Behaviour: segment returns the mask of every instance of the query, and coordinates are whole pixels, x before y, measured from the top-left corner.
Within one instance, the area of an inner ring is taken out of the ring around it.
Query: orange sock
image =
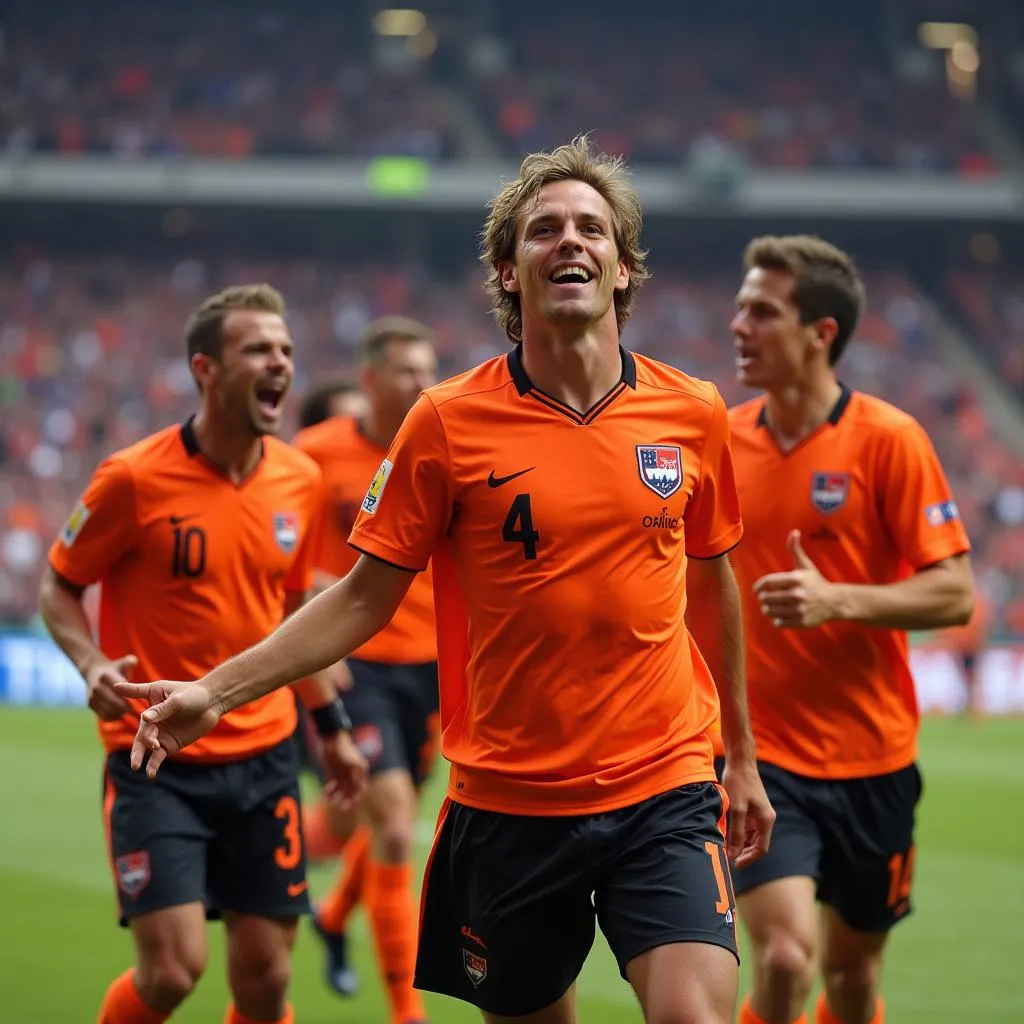
[[[321,798],[311,807],[303,807],[302,814],[303,838],[307,857],[312,861],[328,860],[341,854],[345,847],[345,840],[339,838],[332,832],[325,800]]]
[[[96,1024],[161,1024],[169,1017],[151,1008],[144,1003],[135,985],[133,969],[129,969],[112,983],[107,991]]]
[[[751,1002],[751,997],[747,995],[740,1008],[738,1020],[738,1024],[766,1024],[768,1023],[752,1009]],[[802,1015],[791,1024],[808,1024],[806,1013]]]
[[[377,863],[372,857],[367,860],[364,893],[364,903],[370,920],[378,961],[391,1007],[393,1024],[399,1024],[426,1019],[426,1014],[421,997],[412,985],[417,949],[418,912],[413,892],[413,871],[411,865],[388,865]]]
[[[257,1021],[252,1018],[242,1015],[232,1003],[229,1007],[224,1020],[224,1024],[294,1024],[295,1019],[293,1010],[290,1004],[286,1006],[285,1015],[275,1022]]]
[[[348,840],[342,856],[338,874],[332,889],[316,909],[317,922],[324,931],[336,935],[346,931],[348,917],[362,898],[365,881],[365,872],[370,835],[369,829],[365,826],[359,826]]]
[[[815,1024],[843,1024],[843,1022],[833,1015],[828,1007],[824,991],[818,996],[815,1015]],[[869,1024],[884,1024],[884,1003],[880,996],[876,1002],[875,1015]]]

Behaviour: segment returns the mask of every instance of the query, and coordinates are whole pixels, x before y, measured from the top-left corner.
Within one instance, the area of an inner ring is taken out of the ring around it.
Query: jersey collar
[[[841,391],[840,395],[831,410],[826,421],[833,426],[838,424],[849,404],[852,397],[852,390],[840,381]],[[766,411],[767,402],[763,401],[757,419],[757,427],[768,427]]]

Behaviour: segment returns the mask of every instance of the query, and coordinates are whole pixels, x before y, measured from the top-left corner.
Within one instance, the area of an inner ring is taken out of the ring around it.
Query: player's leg
[[[424,687],[421,666],[397,666],[349,661],[356,688],[373,689],[376,700],[375,711],[362,704],[356,712],[366,724],[356,726],[354,734],[369,762],[370,778],[363,809],[370,831],[370,847],[365,869],[364,902],[394,1024],[426,1021],[426,1011],[419,993],[413,987],[419,918],[412,862],[415,828],[418,815],[418,788],[421,754],[428,741],[426,714],[437,705],[436,671],[430,675],[429,687]]]
[[[916,807],[924,788],[916,764],[902,769],[885,775],[832,783],[829,824],[822,869],[821,899],[825,905],[822,966],[824,992],[817,1009],[817,1024],[882,1024],[885,1009],[879,993],[884,947],[889,930],[911,913],[911,894],[915,857],[914,834]]]
[[[735,954],[720,946],[699,942],[687,942],[661,945],[632,959],[625,970],[640,1002],[646,1024],[731,1024],[734,1018],[738,988],[738,964]]]
[[[888,932],[863,932],[848,927],[831,908],[825,907],[823,911],[824,944],[822,966],[824,986],[816,1008],[815,1024],[881,1024],[884,1020],[884,1005],[879,996],[884,947]]]
[[[680,787],[625,809],[594,816],[589,830],[595,842],[597,873],[594,898],[598,920],[619,965],[620,973],[633,985],[648,1024],[732,1024],[738,985],[734,900],[724,844],[725,792],[716,783],[699,783]]]
[[[135,949],[135,966],[115,980],[108,989],[98,1017],[100,1024],[155,1024],[164,1020],[191,992],[205,968],[207,953],[205,926],[205,864],[208,833],[196,811],[212,781],[202,767],[168,763],[169,771],[152,781],[130,770],[127,752],[109,755],[105,772],[104,807],[109,848],[117,890],[121,923],[130,927]]]
[[[794,775],[768,763],[759,766],[767,793],[777,816],[768,853],[754,864],[734,872],[733,879],[738,901],[739,916],[750,941],[750,960],[753,970],[752,990],[742,1003],[739,1015],[740,1024],[788,1024],[806,1021],[805,1009],[818,967],[819,933],[819,912],[816,900],[822,853],[822,835],[814,813],[814,795],[823,784]]]
[[[297,917],[273,918],[223,911],[227,940],[227,974],[233,1002],[225,1019],[225,1024],[249,1024],[253,1022],[277,1022],[291,1024],[294,1018],[286,999],[291,975],[291,953],[297,934]]]
[[[220,912],[226,924],[228,947],[228,978],[233,1000],[226,1019],[229,1024],[245,1024],[249,1021],[284,1023],[294,1019],[286,998],[290,977],[290,954],[294,941],[298,917],[309,910],[299,793],[297,752],[291,739],[231,766],[231,788],[224,794],[217,832],[209,850],[208,883],[211,905]]]
[[[490,1022],[513,1020],[535,1024],[575,1024],[573,987],[594,940],[595,928],[586,817],[529,817],[482,811],[446,801],[442,808],[423,886],[422,912],[415,980],[417,988],[437,992],[476,1005]]]

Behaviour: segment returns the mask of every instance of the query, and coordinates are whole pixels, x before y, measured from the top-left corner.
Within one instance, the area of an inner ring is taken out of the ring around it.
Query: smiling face
[[[523,212],[516,230],[515,260],[501,263],[500,274],[503,290],[519,296],[524,327],[532,322],[586,328],[608,318],[615,322],[614,298],[617,291],[624,291],[629,283],[629,271],[617,248],[611,206],[597,190],[581,181],[568,180],[549,183],[540,189],[535,201]]]
[[[293,347],[286,324],[279,314],[258,310],[241,309],[228,312],[221,327],[222,345],[219,359],[200,352],[192,356],[192,367],[206,400],[215,403],[225,422],[236,428],[246,429],[256,436],[278,433],[282,422],[284,398],[290,387],[294,376]]]

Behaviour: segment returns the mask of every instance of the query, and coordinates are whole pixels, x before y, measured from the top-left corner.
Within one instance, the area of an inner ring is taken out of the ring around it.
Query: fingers
[[[143,722],[153,725],[170,718],[178,711],[180,702],[177,694],[172,694],[169,698],[153,704],[142,713],[141,718]]]
[[[151,752],[146,765],[146,773],[149,779],[155,778],[160,766],[167,757],[167,752],[162,747],[159,747]]]
[[[781,591],[789,589],[802,580],[799,572],[792,571],[769,574],[760,578],[753,585],[754,592],[759,595]]]
[[[130,705],[114,691],[113,687],[108,683],[100,681],[92,689],[89,695],[88,706],[102,721],[113,721],[130,712]]]
[[[126,675],[136,668],[138,664],[138,659],[133,653],[122,657],[113,662],[114,667],[121,673]]]
[[[134,699],[149,700],[152,687],[152,683],[133,683],[122,680],[113,683],[113,688],[115,692],[123,697],[130,699]]]
[[[747,816],[745,808],[741,808],[734,805],[729,808],[726,846],[729,862],[734,864],[743,853],[747,827]]]

